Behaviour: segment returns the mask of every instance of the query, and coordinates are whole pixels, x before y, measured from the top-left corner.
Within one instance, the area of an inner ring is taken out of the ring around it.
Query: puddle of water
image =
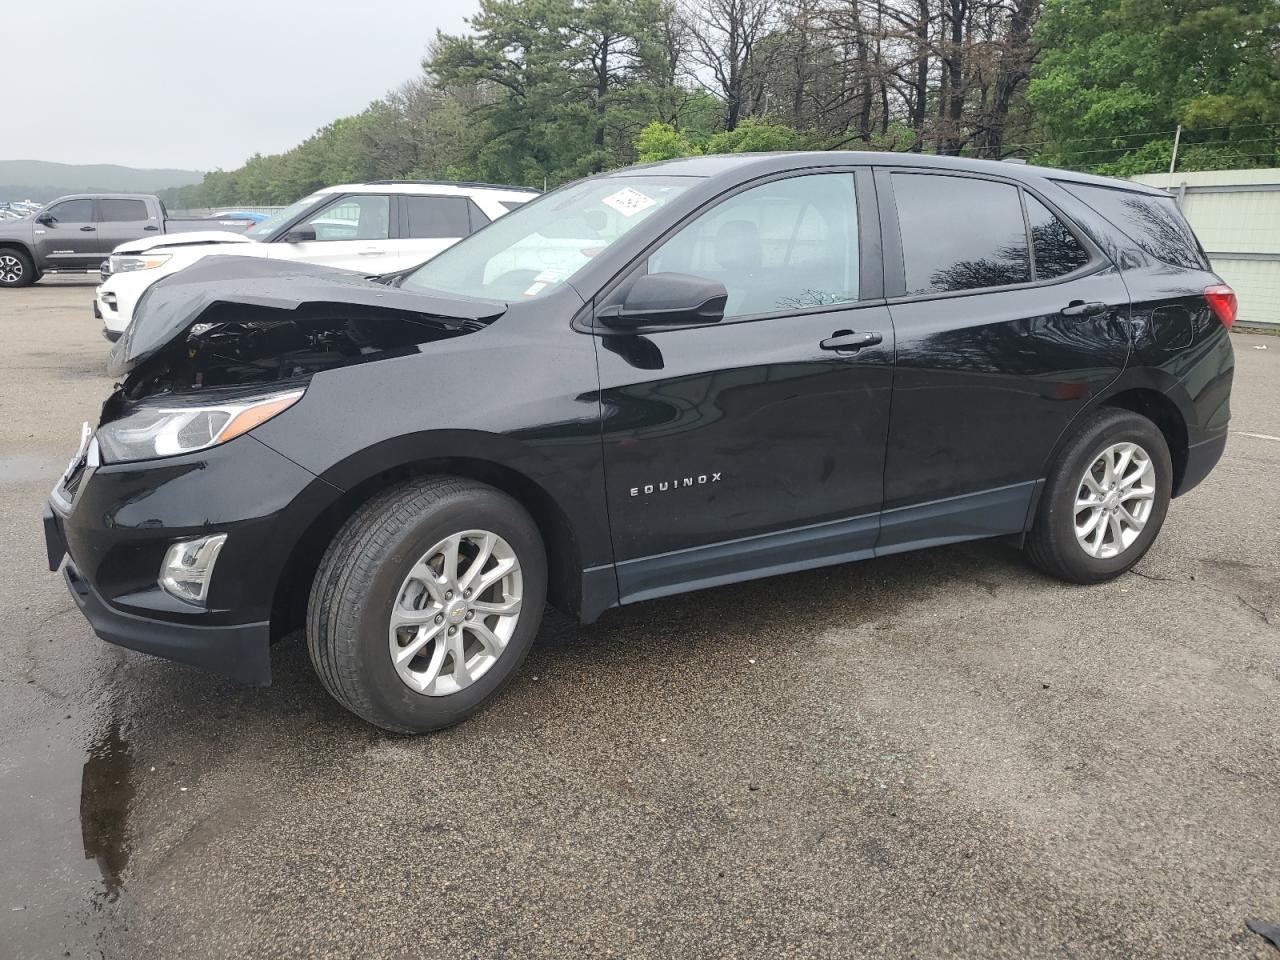
[[[119,895],[121,875],[128,863],[130,851],[127,827],[130,804],[135,794],[133,782],[133,751],[124,738],[119,720],[112,720],[90,745],[81,778],[80,811],[81,834],[85,858],[96,860],[108,899],[113,900]]]
[[[60,955],[65,949],[90,944],[101,935],[108,920],[102,912],[119,897],[130,853],[129,815],[135,794],[133,753],[123,724],[113,717],[96,728],[85,746],[71,720],[51,724],[3,743],[0,755],[0,943],[5,957],[40,957]]]

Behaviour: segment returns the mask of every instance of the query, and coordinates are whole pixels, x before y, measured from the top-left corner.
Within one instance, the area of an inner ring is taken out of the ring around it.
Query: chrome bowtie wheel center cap
[[[469,606],[464,601],[458,601],[451,606],[448,611],[447,616],[450,622],[454,624],[461,623],[465,618]]]

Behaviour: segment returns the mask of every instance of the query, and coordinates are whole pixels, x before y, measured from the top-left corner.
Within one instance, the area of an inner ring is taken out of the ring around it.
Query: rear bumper
[[[1227,434],[1225,430],[1222,433],[1189,446],[1186,467],[1182,477],[1172,495],[1178,496],[1191,490],[1206,478],[1220,460],[1227,442]]]
[[[63,573],[72,596],[97,636],[108,642],[140,652],[197,666],[252,684],[268,685],[271,680],[269,647],[270,627],[267,622],[228,626],[197,626],[154,620],[121,612],[109,607],[80,575],[73,562],[68,561]],[[46,537],[50,525],[46,520]],[[51,559],[54,547],[49,547]]]

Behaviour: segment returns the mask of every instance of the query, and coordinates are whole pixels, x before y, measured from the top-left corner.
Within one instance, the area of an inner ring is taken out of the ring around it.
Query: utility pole
[[[1181,124],[1177,124],[1169,169],[1171,175],[1175,170],[1180,140],[1181,128]]]

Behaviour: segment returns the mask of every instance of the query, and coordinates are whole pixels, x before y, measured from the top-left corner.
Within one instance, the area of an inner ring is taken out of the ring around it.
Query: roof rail
[[[499,189],[539,193],[536,188],[518,185],[485,183],[479,182],[420,179],[380,179],[360,182],[364,185],[379,185],[406,184]]]

